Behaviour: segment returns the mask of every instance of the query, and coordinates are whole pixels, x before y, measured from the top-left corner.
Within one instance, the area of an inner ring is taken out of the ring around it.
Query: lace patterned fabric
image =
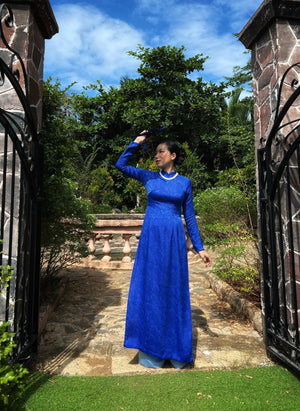
[[[129,177],[136,179],[143,183],[146,189],[148,203],[132,274],[128,299],[124,347],[138,349],[154,357],[182,362],[193,362],[191,310],[190,303],[187,253],[185,233],[181,215],[182,209],[190,237],[194,247],[197,252],[204,249],[198,229],[194,210],[191,184],[189,179],[180,175],[168,180],[162,177],[174,177],[175,172],[169,174],[163,171],[161,176],[159,173],[133,167],[128,164],[130,158],[140,144],[131,142],[116,164],[117,168]]]

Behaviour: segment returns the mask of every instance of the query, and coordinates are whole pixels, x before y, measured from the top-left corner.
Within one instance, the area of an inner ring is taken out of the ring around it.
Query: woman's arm
[[[122,154],[115,165],[117,169],[118,169],[124,174],[127,176],[135,179],[142,182],[144,184],[146,180],[146,176],[149,172],[146,170],[141,169],[128,165],[130,159],[139,146],[145,141],[146,137],[147,136],[139,136],[132,142],[131,142],[127,148]]]
[[[212,266],[212,261],[208,253],[204,249],[203,245],[198,228],[197,222],[194,209],[192,191],[190,179],[187,187],[186,196],[185,200],[183,204],[183,211],[188,233],[191,239],[194,248],[199,254],[206,266]]]

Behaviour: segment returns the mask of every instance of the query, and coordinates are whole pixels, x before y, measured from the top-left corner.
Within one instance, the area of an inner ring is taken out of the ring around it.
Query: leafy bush
[[[218,180],[215,187],[234,187],[243,193],[245,199],[247,204],[248,210],[248,216],[249,222],[256,226],[257,216],[257,196],[255,176],[255,161],[253,161],[244,167],[239,169],[235,167],[225,170],[220,171],[218,174]]]
[[[246,233],[231,239],[225,246],[221,247],[220,255],[217,259],[213,267],[212,272],[233,286],[238,288],[241,291],[255,296],[259,298],[260,281],[259,280],[259,262],[257,250],[257,242],[254,237]]]
[[[194,200],[195,210],[197,214],[205,224],[212,224],[216,222],[223,222],[230,225],[238,221],[246,223],[247,221],[245,217],[247,213],[246,201],[242,192],[233,186],[234,187],[219,187],[207,189],[196,196]]]
[[[236,288],[240,291],[254,296],[259,300],[260,289],[257,239],[253,234],[251,225],[249,223],[248,204],[243,192],[235,186],[230,187],[217,187],[206,190],[195,197],[195,209],[200,218],[201,232],[206,244],[213,247],[217,246],[220,251],[220,255],[216,260],[213,267],[213,272],[228,283]]]
[[[85,241],[89,236],[89,232],[93,224],[93,219],[89,216],[90,210],[90,203],[86,200],[81,198],[78,192],[74,163],[78,156],[80,144],[69,131],[67,114],[70,109],[70,98],[67,94],[67,89],[61,91],[59,80],[53,85],[50,78],[44,83],[43,96],[43,111],[42,138],[44,149],[43,185],[42,230],[42,248],[41,259],[42,275],[52,277],[58,273],[60,269],[77,261],[78,257],[87,255],[88,249]]]
[[[248,225],[247,208],[247,201],[240,190],[233,186],[234,187],[217,187],[210,189],[208,189],[195,196],[194,200],[195,212],[199,216],[201,228],[201,233],[207,244],[215,245],[222,240],[235,236],[242,230],[247,229]]]
[[[15,334],[8,331],[10,323],[8,322],[3,322],[0,326],[0,409],[9,409],[14,400],[21,396],[27,382],[29,371],[20,364],[12,364],[11,359],[11,355],[16,345],[13,340]],[[8,285],[12,275],[12,269],[8,266],[0,266],[0,295],[4,292]]]
[[[91,171],[91,180],[87,190],[88,197],[91,201],[92,205],[92,210],[94,213],[101,212],[105,209],[109,210],[114,207],[118,207],[122,204],[122,200],[120,196],[116,195],[114,191],[114,182],[108,170],[105,166],[101,166]]]
[[[8,331],[10,323],[8,322],[3,322],[0,326],[0,404],[3,409],[10,409],[10,405],[18,398],[19,398],[24,390],[25,386],[28,380],[29,371],[20,364],[11,364],[11,355],[16,345],[13,340],[15,334]]]
[[[211,185],[211,177],[205,166],[201,161],[202,157],[200,159],[196,152],[191,150],[187,142],[184,142],[182,146],[186,153],[186,157],[181,165],[177,167],[177,171],[182,175],[188,177],[191,181],[194,196],[201,190],[205,189]]]
[[[51,193],[47,197],[48,203],[46,207],[50,213],[43,218],[42,235],[41,266],[41,273],[43,277],[53,277],[63,268],[78,261],[79,258],[88,255],[88,250],[86,241],[93,226],[94,222],[93,218],[89,215],[90,209],[88,202],[77,197],[75,193],[76,192],[75,185],[70,179],[53,176],[50,183],[51,187]]]

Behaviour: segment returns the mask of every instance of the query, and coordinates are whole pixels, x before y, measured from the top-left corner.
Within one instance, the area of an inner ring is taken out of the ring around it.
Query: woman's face
[[[176,157],[176,153],[170,153],[165,143],[163,143],[158,145],[156,149],[155,160],[158,167],[164,170],[174,166],[174,161]]]

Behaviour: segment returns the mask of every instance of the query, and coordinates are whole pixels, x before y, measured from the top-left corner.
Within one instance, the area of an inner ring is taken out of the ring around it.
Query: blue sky
[[[136,51],[138,44],[150,48],[164,45],[185,46],[187,58],[201,53],[209,58],[204,65],[204,71],[198,74],[206,81],[218,82],[231,75],[234,66],[244,66],[249,58],[249,54],[244,54],[245,48],[232,34],[241,30],[263,1],[261,0],[87,0],[50,0],[60,31],[50,40],[46,40],[44,78],[52,77],[61,81],[62,86],[67,86],[74,81],[78,83],[71,90],[80,92],[84,86],[99,80],[106,86],[118,86],[121,76],[137,77],[136,70],[140,62],[126,53],[130,50]]]

